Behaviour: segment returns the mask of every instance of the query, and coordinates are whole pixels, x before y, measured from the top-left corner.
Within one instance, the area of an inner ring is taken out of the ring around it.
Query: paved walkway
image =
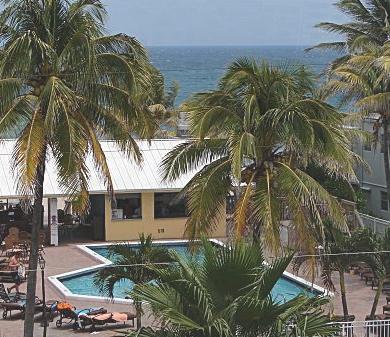
[[[365,285],[364,280],[361,280],[359,275],[355,275],[350,273],[346,273],[345,277],[347,296],[347,301],[349,312],[349,314],[355,315],[357,321],[365,321],[366,316],[370,314],[371,309],[375,294],[375,290],[371,290],[371,285]],[[340,294],[339,293],[339,277],[338,273],[333,273],[332,278],[336,288],[335,294],[329,305],[328,310],[335,315],[342,315],[343,313]],[[377,308],[377,314],[382,314],[382,308],[386,303],[386,296],[382,294]],[[321,279],[317,278],[315,283],[322,287]],[[303,275],[300,276],[307,279],[309,279]]]
[[[50,247],[46,248],[46,276],[50,276],[97,264],[100,263],[84,253],[73,244],[56,247]],[[357,320],[364,320],[370,310],[374,295],[374,291],[370,287],[365,285],[358,275],[353,275],[347,274],[346,277],[348,302],[350,313],[355,315]],[[23,336],[23,321],[16,314],[13,319],[9,319],[5,320],[0,317],[0,337],[16,337]],[[103,304],[109,311],[114,311],[135,312],[133,308],[127,305],[114,303],[108,301],[104,303],[71,300],[70,302],[78,308],[100,306]],[[54,322],[49,325],[47,337],[76,336],[80,336],[90,334],[87,332],[73,332],[70,327],[56,328]],[[46,281],[46,299],[50,299],[65,300],[61,294],[51,285],[49,281]],[[337,290],[329,309],[338,314],[342,314],[341,301]],[[97,332],[97,336],[112,336],[116,335],[114,331],[130,329],[128,327],[118,326],[112,327]],[[39,323],[39,316],[37,313],[35,328],[36,331],[35,336],[42,336],[42,330]],[[37,296],[41,297],[41,285],[40,273],[38,273],[37,288]],[[143,318],[143,325],[149,325],[153,323],[151,317],[148,317],[146,309],[146,317]],[[382,294],[378,308],[377,313],[381,313],[382,307],[385,303],[385,298]],[[338,283],[337,275],[335,272],[335,280],[336,288]],[[25,283],[22,287],[22,291],[25,291]],[[319,281],[316,284],[321,285]]]
[[[46,276],[51,276],[82,268],[91,266],[100,263],[84,253],[74,244],[57,247],[48,247],[45,249],[46,269]],[[23,321],[19,315],[15,314],[12,319],[5,320],[0,317],[0,337],[18,337],[23,336]],[[109,301],[102,303],[73,300],[68,300],[77,308],[103,306],[109,311],[135,312],[133,308],[126,305],[113,303]],[[65,326],[59,329],[55,327],[55,317],[54,322],[50,323],[47,332],[48,337],[70,336],[75,335],[80,336],[85,335],[89,335],[89,332],[73,332],[70,326]],[[46,280],[46,299],[66,300],[51,284],[50,282]],[[96,332],[97,336],[114,336],[116,331],[121,330],[126,331],[130,327],[117,326],[111,325],[110,327]],[[39,323],[42,314],[37,314],[36,319],[34,336],[42,336],[42,328]],[[37,296],[41,298],[41,282],[40,273],[38,273],[37,286]],[[151,324],[150,320],[146,317],[142,320],[147,324]],[[23,284],[20,291],[25,291],[27,284]]]

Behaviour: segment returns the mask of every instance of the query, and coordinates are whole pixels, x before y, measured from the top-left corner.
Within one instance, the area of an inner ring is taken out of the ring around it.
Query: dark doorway
[[[98,241],[105,241],[105,195],[90,195],[90,217],[93,233],[93,240]]]

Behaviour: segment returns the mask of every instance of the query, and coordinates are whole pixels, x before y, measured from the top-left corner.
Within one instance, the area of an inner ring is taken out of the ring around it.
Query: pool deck
[[[48,247],[45,249],[46,267],[46,277],[53,276],[78,269],[100,264],[101,262],[84,253],[78,248],[76,244],[70,244],[57,247]],[[374,291],[362,281],[358,275],[346,274],[346,278],[347,294],[350,313],[355,315],[357,320],[364,320],[370,310],[374,295]],[[9,319],[5,320],[0,317],[0,337],[18,337],[23,335],[23,322],[16,313],[13,319]],[[110,311],[134,311],[131,305],[125,304],[113,303],[109,301],[103,303],[90,300],[75,300],[73,299],[68,301],[78,308],[86,307],[103,306]],[[48,328],[47,337],[56,337],[89,334],[88,332],[73,332],[70,327],[56,328],[53,321]],[[62,294],[47,280],[46,283],[46,299],[66,300]],[[337,289],[329,309],[333,310],[334,314],[342,314],[341,301]],[[103,330],[99,330],[97,334],[100,336],[114,336],[116,331],[123,329],[130,329],[122,326],[112,326]],[[41,335],[42,331],[39,322],[39,316],[37,313],[37,322],[34,329],[37,336]],[[148,317],[147,310],[143,320],[143,325],[153,325],[153,319]],[[37,296],[41,297],[41,282],[40,273],[38,273],[37,288]],[[382,307],[385,303],[385,296],[381,295],[377,313],[381,313]],[[334,279],[337,288],[337,275],[335,272]],[[25,291],[25,284],[23,284],[20,290]],[[317,279],[317,284],[321,286],[321,282]]]

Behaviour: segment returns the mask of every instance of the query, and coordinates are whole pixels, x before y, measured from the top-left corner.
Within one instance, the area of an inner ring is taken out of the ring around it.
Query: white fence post
[[[383,320],[359,321],[330,323],[333,324],[339,324],[341,328],[340,337],[390,337],[390,318]]]

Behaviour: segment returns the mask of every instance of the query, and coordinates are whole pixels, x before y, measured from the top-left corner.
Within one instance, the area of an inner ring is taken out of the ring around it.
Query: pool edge
[[[79,275],[86,272],[90,272],[108,265],[112,264],[112,262],[99,254],[88,248],[89,247],[108,246],[120,243],[121,242],[106,242],[108,243],[85,244],[79,244],[75,246],[89,256],[102,263],[94,266],[87,267],[48,277],[49,282],[67,299],[82,300],[90,300],[103,303],[126,304],[132,304],[134,300],[128,299],[116,298],[112,298],[101,296],[95,296],[75,294],[64,285],[60,280],[60,278]],[[289,272],[285,271],[283,275],[286,279],[290,280],[308,289],[313,289],[319,293],[318,296],[329,296],[333,297],[334,293],[329,291],[324,288],[317,285]],[[188,243],[188,240],[154,240],[153,242],[158,244],[177,243]],[[220,240],[211,238],[210,241],[224,247],[225,244]],[[125,242],[132,245],[136,245],[141,242],[138,241]]]

